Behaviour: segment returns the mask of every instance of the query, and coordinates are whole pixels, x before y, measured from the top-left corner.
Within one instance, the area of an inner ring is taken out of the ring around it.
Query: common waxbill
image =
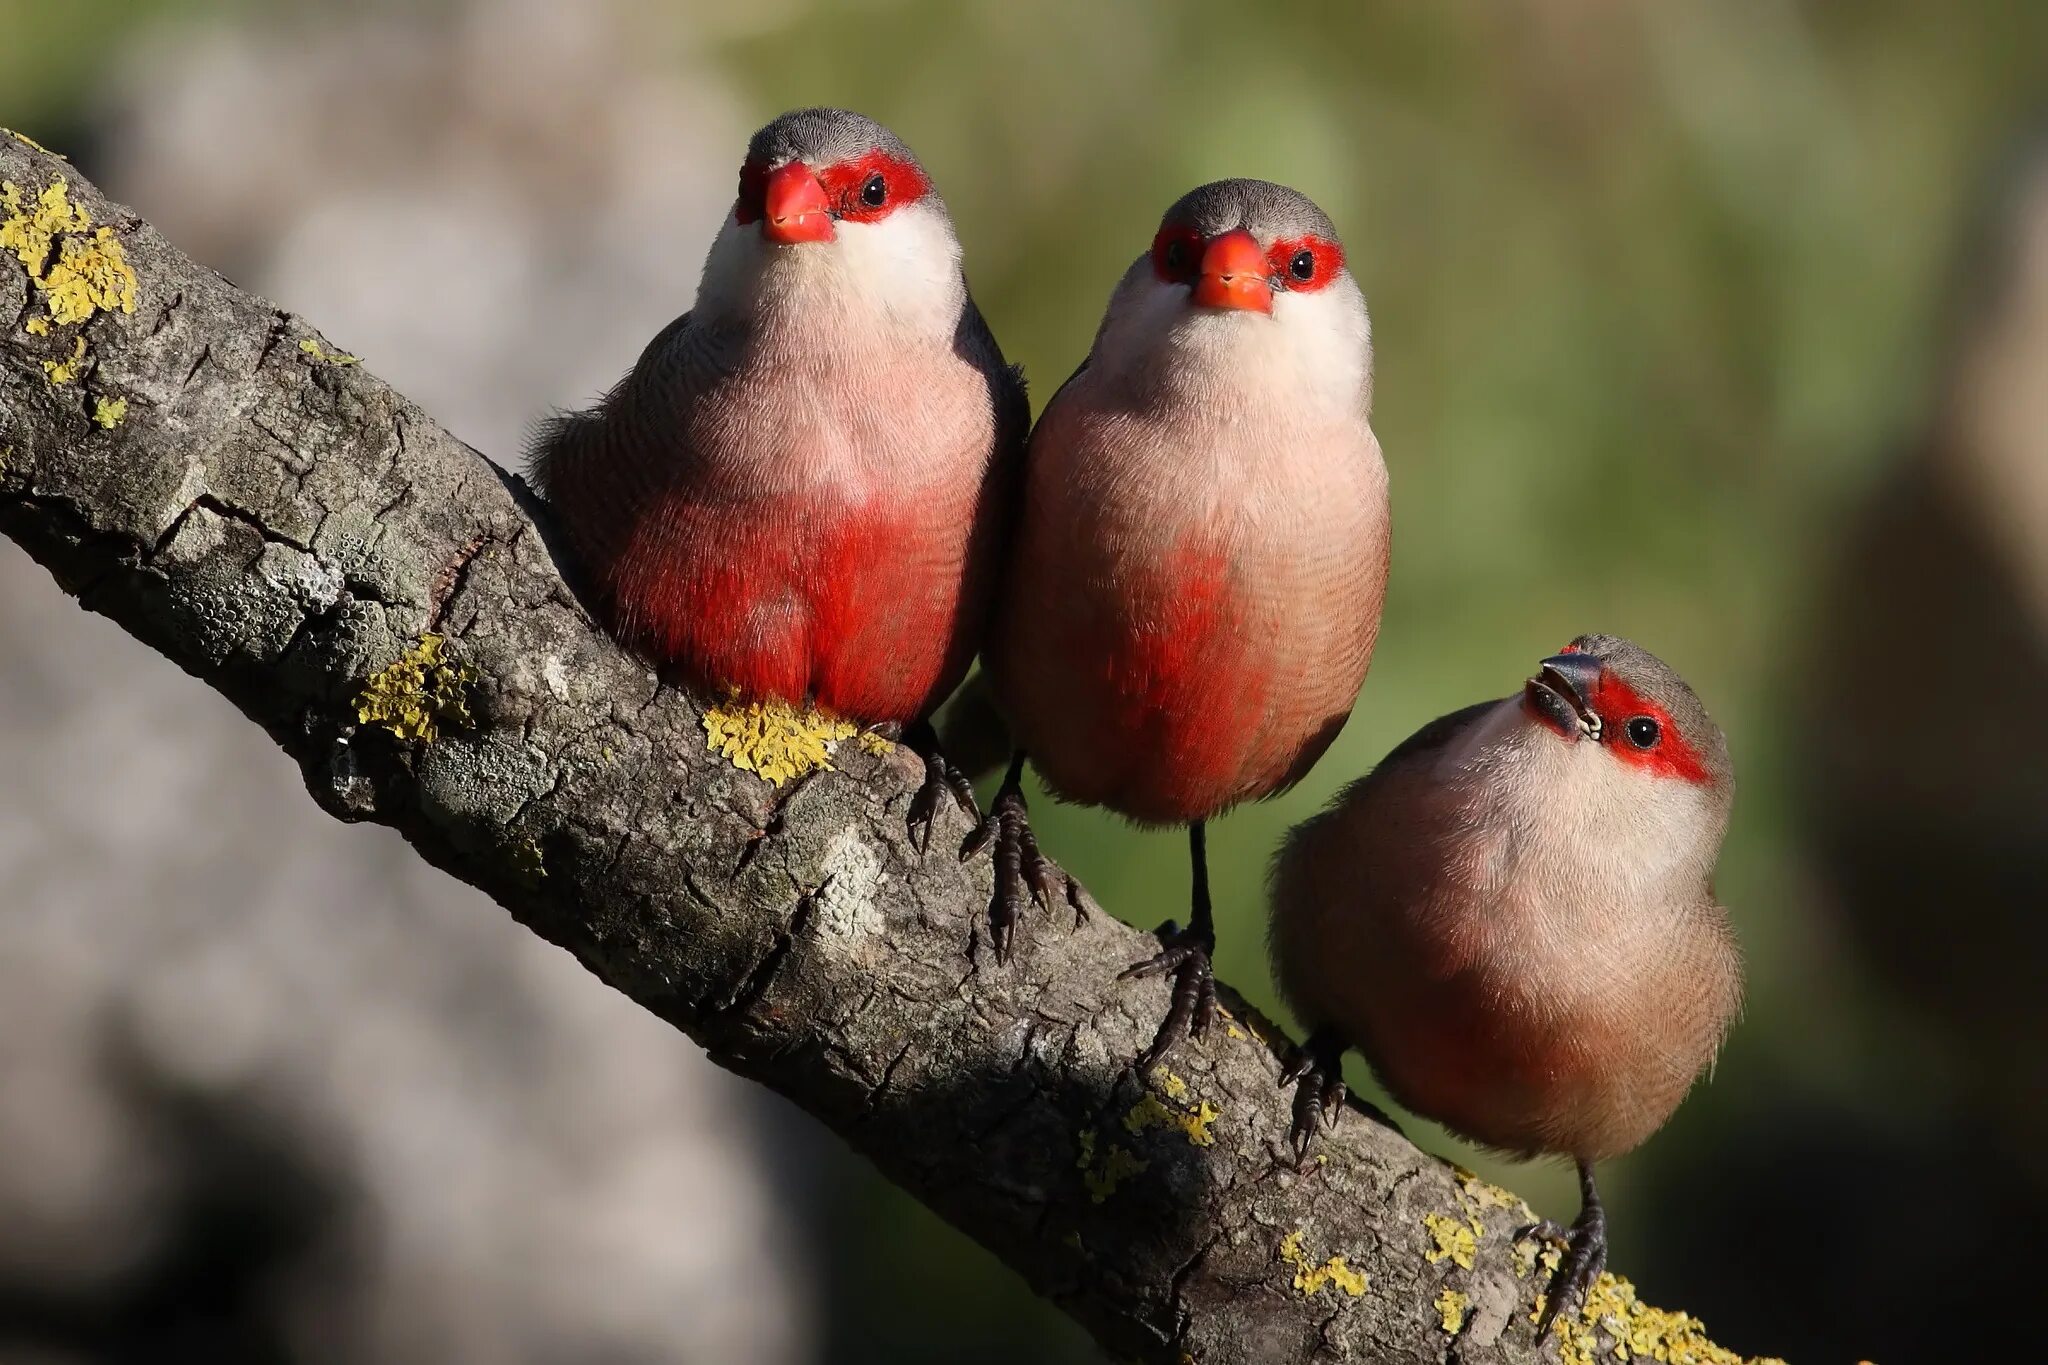
[[[1204,822],[1235,805],[1283,791],[1307,772],[1344,723],[1366,674],[1379,623],[1389,556],[1387,473],[1371,426],[1372,354],[1367,308],[1330,219],[1300,192],[1263,181],[1233,178],[1194,189],[1167,210],[1151,245],[1116,285],[1088,358],[1050,402],[1028,445],[1025,503],[985,661],[1019,748],[981,837],[1000,841],[994,934],[1002,952],[1024,895],[1049,899],[1051,871],[1031,840],[1019,783],[1026,753],[1060,799],[1106,807],[1145,825],[1186,824],[1194,869],[1191,923],[1164,934],[1163,952],[1124,975],[1175,974],[1171,1009],[1139,1064],[1149,1069],[1183,1031],[1202,1032],[1214,1014],[1213,929],[1204,853]]]
[[[1520,1155],[1565,1154],[1577,1162],[1583,1202],[1546,1304],[1544,1326],[1605,1264],[1605,1223],[1592,1165],[1635,1148],[1661,1126],[1714,1057],[1741,997],[1741,954],[1711,884],[1734,793],[1726,740],[1684,680],[1650,653],[1619,637],[1585,634],[1542,664],[1517,695],[1457,710],[1425,726],[1285,840],[1271,871],[1271,944],[1277,984],[1312,1034],[1286,1075],[1297,1080],[1294,1139],[1304,1156],[1320,1122],[1341,1112],[1341,1053],[1356,1047],[1399,1103],[1476,1142]]]
[[[532,463],[612,632],[686,683],[712,696],[813,705],[858,723],[896,723],[926,758],[928,779],[911,806],[911,827],[926,839],[938,797],[949,788],[973,812],[972,791],[938,754],[927,718],[962,678],[981,643],[1030,417],[1021,375],[1006,362],[970,296],[949,214],[911,150],[882,124],[846,110],[814,108],[784,114],[754,134],[739,174],[737,197],[707,256],[694,308],[652,340],[631,372],[594,409],[553,419],[538,436]]]

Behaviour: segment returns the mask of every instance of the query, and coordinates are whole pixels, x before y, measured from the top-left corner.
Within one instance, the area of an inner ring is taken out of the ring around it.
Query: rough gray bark
[[[841,746],[837,768],[777,789],[708,752],[697,706],[615,647],[577,603],[529,494],[306,326],[182,256],[56,158],[0,135],[0,172],[25,206],[60,178],[93,227],[66,235],[83,248],[108,224],[139,279],[134,311],[103,307],[82,323],[61,323],[17,250],[0,259],[0,524],[75,595],[228,696],[300,763],[311,796],[337,818],[392,824],[432,863],[490,893],[517,918],[736,1069],[802,1105],[1125,1356],[1168,1361],[1509,1361],[1608,1358],[1613,1330],[1576,1323],[1539,1348],[1529,1314],[1543,1275],[1513,1243],[1528,1209],[1420,1151],[1354,1107],[1305,1172],[1290,1162],[1274,1030],[1231,1000],[1236,1023],[1176,1052],[1165,1092],[1151,1095],[1127,1068],[1167,1006],[1164,982],[1114,983],[1151,940],[1103,913],[1031,919],[1007,967],[985,950],[989,862],[957,863],[964,816],[943,811],[928,858],[909,847],[903,818],[919,767],[908,755]],[[470,721],[421,743],[357,721],[359,688],[432,631],[474,675]],[[1693,1359],[1728,1359],[1675,1315],[1655,1314],[1610,1284],[1600,1304]]]

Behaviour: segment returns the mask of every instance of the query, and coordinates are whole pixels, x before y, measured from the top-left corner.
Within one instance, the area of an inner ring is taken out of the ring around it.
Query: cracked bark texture
[[[984,940],[990,862],[956,863],[965,816],[946,806],[925,859],[909,846],[904,817],[920,768],[905,749],[877,756],[843,745],[838,768],[776,790],[708,753],[695,704],[615,646],[580,606],[533,497],[364,369],[302,348],[311,328],[195,264],[53,157],[0,134],[0,174],[34,194],[61,176],[96,223],[113,225],[141,282],[134,313],[99,313],[83,325],[88,367],[71,383],[53,384],[40,361],[68,355],[78,328],[25,331],[41,300],[17,259],[0,255],[0,524],[71,592],[226,695],[298,761],[311,796],[338,819],[394,825],[429,862],[489,893],[522,922],[736,1070],[790,1097],[1079,1320],[1116,1356],[1168,1361],[1522,1361],[1554,1356],[1528,1323],[1538,1280],[1516,1272],[1511,1238],[1530,1217],[1352,1107],[1304,1172],[1287,1158],[1288,1097],[1278,1087],[1280,1034],[1225,993],[1237,1022],[1168,1059],[1186,1092],[1152,1103],[1128,1067],[1167,1007],[1166,983],[1113,981],[1152,941],[1105,914],[1029,918],[1009,966],[996,966]],[[473,724],[419,746],[354,722],[357,688],[431,630],[476,674]],[[1482,1228],[1473,1255],[1441,1255],[1430,1214]],[[1306,1274],[1338,1256],[1367,1279],[1362,1295]],[[126,399],[126,418],[108,429],[91,420],[96,399]],[[1455,1335],[1439,1300],[1446,1288],[1466,1296]],[[1207,1103],[1213,1122],[1165,1122]],[[676,1209],[676,1236],[700,1235]]]

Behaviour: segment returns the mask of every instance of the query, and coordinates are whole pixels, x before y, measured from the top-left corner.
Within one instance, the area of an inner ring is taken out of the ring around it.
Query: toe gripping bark
[[[1140,1074],[1149,1073],[1181,1037],[1204,1035],[1217,1014],[1215,983],[1211,958],[1216,944],[1206,865],[1204,824],[1195,821],[1189,825],[1193,879],[1191,923],[1185,931],[1168,921],[1158,932],[1164,946],[1154,957],[1132,965],[1119,974],[1119,981],[1172,973],[1174,979],[1170,1007],[1153,1041],[1136,1061]]]
[[[941,803],[948,795],[979,827],[982,818],[970,781],[940,750],[936,732],[929,719],[915,723],[904,732],[904,741],[925,763],[925,779],[911,802],[907,817],[907,829],[911,841],[921,856],[928,851],[933,822]]]
[[[1607,1252],[1606,1221],[1603,1206],[1595,1186],[1593,1169],[1589,1161],[1577,1161],[1582,1200],[1580,1212],[1568,1230],[1547,1219],[1525,1230],[1523,1236],[1536,1236],[1564,1244],[1565,1254],[1549,1286],[1536,1334],[1540,1340],[1549,1330],[1552,1322],[1569,1306],[1576,1307],[1605,1266]]]
[[[1027,900],[1035,902],[1041,910],[1050,911],[1057,894],[1079,911],[1078,889],[1068,875],[1041,852],[1032,831],[1020,781],[1027,755],[1020,751],[1015,754],[991,808],[963,844],[959,855],[964,862],[994,843],[995,877],[989,916],[990,939],[998,964],[1009,961],[1017,925]]]

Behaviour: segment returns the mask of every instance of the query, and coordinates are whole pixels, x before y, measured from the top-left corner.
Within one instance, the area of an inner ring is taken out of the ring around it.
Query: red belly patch
[[[1124,790],[1109,803],[1140,819],[1165,822],[1203,819],[1235,801],[1258,795],[1256,769],[1274,677],[1268,643],[1248,640],[1245,605],[1226,557],[1210,550],[1183,548],[1150,574],[1150,590],[1140,594],[1143,605],[1101,649],[1112,740],[1123,762]]]
[[[966,651],[958,646],[965,530],[952,542],[934,541],[929,517],[915,522],[874,501],[827,506],[818,501],[697,503],[669,497],[637,522],[603,583],[623,637],[712,695],[735,690],[743,699],[811,703],[860,721],[909,721],[927,713],[966,671]]]

